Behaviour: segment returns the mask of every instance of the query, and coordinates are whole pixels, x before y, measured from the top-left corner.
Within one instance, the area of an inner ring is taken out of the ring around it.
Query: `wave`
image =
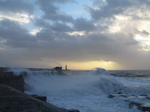
[[[19,74],[19,72],[27,72],[25,73],[29,74],[24,76],[26,87],[26,91],[24,91],[28,94],[34,94],[47,96],[47,102],[52,103],[57,106],[69,109],[75,108],[83,111],[84,112],[94,112],[101,111],[103,112],[107,110],[107,112],[120,112],[120,110],[124,109],[124,111],[122,112],[138,112],[138,110],[130,109],[128,109],[128,105],[124,102],[125,103],[120,103],[120,100],[113,100],[108,99],[108,95],[111,94],[116,94],[120,93],[129,94],[148,94],[149,96],[150,92],[149,87],[150,87],[149,82],[150,80],[145,78],[141,79],[137,79],[118,77],[112,75],[107,71],[104,69],[100,68],[96,68],[96,70],[94,71],[83,72],[83,71],[79,73],[79,72],[80,71],[72,73],[75,75],[57,75],[57,73],[52,73],[52,71],[50,70],[41,70],[35,71],[27,69],[21,69],[17,71],[18,70],[11,69],[14,73]]]
[[[93,71],[81,71],[83,72],[78,71],[73,73],[75,75],[69,75],[71,76],[65,75],[58,75],[57,71],[49,69],[36,69],[34,70],[22,68],[10,68],[8,71],[14,72],[15,75],[18,75],[22,73],[26,73],[25,77],[24,75],[26,87],[28,93],[29,93],[29,89],[33,88],[32,91],[33,93],[34,91],[40,93],[40,91],[45,92],[43,91],[48,91],[49,88],[53,89],[51,90],[56,90],[58,91],[68,89],[73,90],[73,88],[81,88],[81,86],[88,86],[90,85],[92,87],[98,88],[100,92],[102,92],[108,95],[109,94],[125,93],[126,94],[150,94],[150,90],[148,89],[150,86],[149,82],[150,80],[149,78],[132,78],[116,77],[112,75],[106,70],[102,68],[97,68]],[[84,88],[81,89],[84,90]]]

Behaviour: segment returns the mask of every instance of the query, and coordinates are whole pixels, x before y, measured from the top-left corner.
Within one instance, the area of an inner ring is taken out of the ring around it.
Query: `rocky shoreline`
[[[148,112],[146,111],[150,112],[150,96],[144,95],[140,94],[142,95],[131,95],[119,93],[117,94],[111,94],[107,97],[112,99],[119,98],[124,99],[124,101],[129,103],[129,108],[131,109],[136,106],[138,110],[141,110],[143,112]]]
[[[17,76],[12,73],[14,72],[6,72],[7,69],[5,68],[0,68],[0,111],[3,112],[80,112],[80,111],[75,109],[69,110],[62,108],[60,108],[51,104],[47,103],[46,102],[46,96],[41,96],[33,95],[31,96],[24,93],[24,81],[23,74],[17,75]]]

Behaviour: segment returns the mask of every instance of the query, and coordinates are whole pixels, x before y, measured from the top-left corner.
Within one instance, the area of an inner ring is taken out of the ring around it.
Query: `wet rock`
[[[118,94],[111,94],[107,97],[109,98],[120,97],[128,98],[126,97],[129,97],[125,94],[122,94],[120,93]]]
[[[20,91],[24,92],[24,79],[22,75],[19,75],[17,76],[13,74],[15,73],[11,72],[0,72],[0,84],[5,84],[15,88]]]
[[[150,104],[148,105],[141,105],[137,108],[140,108],[138,109],[145,112],[146,111],[150,112]]]
[[[136,108],[144,112],[148,112],[146,111],[150,112],[150,97],[148,95],[144,94],[138,95],[139,96],[133,95],[119,94],[112,94],[108,96],[108,97],[112,99],[116,97],[117,98],[121,98],[119,97],[123,98],[126,102],[129,102],[129,107],[131,110],[134,106],[138,107]]]
[[[143,94],[139,95],[142,96],[148,97],[147,96],[149,95]]]
[[[0,72],[4,72],[8,71],[9,68],[7,67],[0,67]]]
[[[81,112],[79,110],[73,109],[72,110],[68,110],[68,112]]]
[[[108,98],[112,98],[116,97],[116,96],[112,94],[108,96]]]
[[[1,84],[0,85],[0,112],[68,112],[68,110],[54,106],[54,105],[46,103],[42,101],[25,94],[7,85]]]
[[[129,108],[131,109],[135,106],[140,107],[142,104],[138,102],[132,101],[129,103]]]
[[[144,103],[132,101],[132,102],[129,103],[129,108],[133,108],[133,106],[137,106],[138,109],[144,112],[146,111],[150,112],[150,103]]]
[[[46,96],[41,96],[34,94],[30,96],[32,96],[33,97],[43,101],[46,102],[47,98]]]

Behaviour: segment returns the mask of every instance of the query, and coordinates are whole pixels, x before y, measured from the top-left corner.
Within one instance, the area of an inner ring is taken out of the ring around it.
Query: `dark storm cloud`
[[[30,36],[26,33],[28,32],[19,26],[19,25],[7,20],[4,21],[1,21],[1,27],[1,32],[5,32],[4,34],[0,36],[2,40],[5,39],[7,40],[5,45],[7,45],[7,49],[6,50],[1,52],[0,56],[1,64],[6,63],[2,65],[11,66],[10,62],[11,63],[15,64],[15,66],[32,65],[36,66],[36,65],[38,61],[42,61],[44,59],[49,59],[60,61],[75,61],[79,62],[84,61],[89,61],[89,60],[93,61],[98,60],[100,61],[102,59],[106,61],[110,61],[120,62],[126,64],[126,60],[130,60],[132,63],[136,58],[137,53],[134,49],[134,47],[137,48],[137,42],[128,36],[120,34],[104,35],[106,34],[90,34],[85,37],[83,35],[81,39],[69,39],[72,38],[79,38],[75,36],[70,36],[64,33],[55,33],[50,30],[52,29],[47,29],[43,30],[37,34],[36,39],[36,41],[33,41]],[[10,31],[10,34],[7,34],[4,30]],[[3,26],[8,26],[3,30],[2,31]],[[11,34],[10,29],[11,31],[11,29],[14,29]]]
[[[69,2],[75,2],[75,0],[37,0],[37,3],[44,5],[48,5],[54,3],[63,4]]]
[[[52,27],[52,30],[59,32],[67,32],[72,31],[72,28],[67,25],[64,23],[54,23]]]
[[[134,55],[134,47],[136,48],[138,43],[129,36],[121,34],[122,33],[117,33],[119,34],[111,34],[107,35],[106,33],[106,35],[102,34],[103,35],[97,34],[89,35],[88,40],[87,38],[88,43],[86,47],[85,48],[87,47],[87,50],[89,50],[90,54],[94,56],[94,54],[97,58],[98,59],[103,59],[108,61],[110,59],[114,61],[119,61],[119,57],[129,58],[128,57],[126,54],[130,55]],[[131,50],[128,50],[129,49]]]
[[[41,19],[35,19],[34,21],[34,25],[41,28],[48,28],[50,23],[49,24],[46,20],[45,22],[45,19],[39,18]]]
[[[142,31],[134,30],[135,32],[128,33],[128,32],[108,33],[109,26],[114,22],[114,15],[123,14],[123,12],[128,11],[130,7],[135,8],[140,8],[140,4],[148,6],[149,2],[148,0],[142,2],[139,0],[135,1],[127,0],[106,0],[106,4],[101,4],[100,0],[95,0],[96,8],[88,7],[91,15],[91,19],[82,18],[78,18],[74,19],[71,15],[68,15],[59,8],[57,4],[64,4],[68,2],[75,2],[71,0],[35,0],[33,8],[32,5],[29,1],[27,4],[26,0],[0,0],[0,12],[10,12],[14,13],[21,12],[28,12],[30,15],[36,5],[42,12],[40,17],[35,16],[33,21],[31,21],[33,26],[40,29],[40,31],[34,35],[29,34],[29,30],[28,30],[21,24],[19,22],[6,19],[0,20],[0,66],[9,66],[13,65],[18,66],[35,66],[42,63],[44,59],[50,60],[65,61],[74,61],[78,62],[87,61],[102,61],[100,60],[109,61],[113,61],[124,65],[129,68],[145,68],[149,65],[149,52],[140,51],[139,43],[133,37],[135,33],[148,36],[150,34],[145,30]],[[82,31],[87,33],[79,35]],[[72,33],[79,33],[75,35]],[[97,19],[99,21],[93,21]]]
[[[7,12],[15,13],[19,13],[17,12],[23,13],[21,12],[33,13],[33,5],[27,0],[0,0],[0,12],[2,12],[9,13]]]
[[[94,24],[86,19],[82,18],[79,18],[75,20],[74,21],[73,25],[74,23],[74,29],[78,31],[91,31],[95,30],[95,28]]]
[[[30,47],[32,46],[32,42],[35,41],[31,35],[29,35],[28,31],[22,27],[16,22],[5,19],[5,20],[0,21],[0,40],[3,41],[3,39],[6,46],[11,46],[9,47],[15,48],[19,47],[19,48],[24,46],[25,47],[30,46]]]
[[[142,10],[143,8],[143,10],[148,9],[150,8],[149,5],[150,7],[150,1],[148,0],[140,1],[142,0],[135,0],[137,1],[131,0],[106,0],[104,4],[103,2],[105,1],[95,0],[94,5],[94,6],[98,7],[96,9],[92,7],[88,7],[89,13],[90,11],[91,17],[95,20],[97,20],[107,18],[113,18],[114,15],[122,14],[126,11],[132,7],[132,10],[128,10],[130,11],[139,10],[140,8],[139,9],[136,7],[141,7],[143,6]],[[133,15],[135,18],[139,18],[140,17],[136,16],[135,15],[137,14]],[[128,12],[129,14],[131,13],[129,12]],[[105,5],[102,5],[103,4]]]
[[[53,14],[55,15],[48,13],[50,14],[46,14],[45,13],[44,18],[49,19],[55,21],[59,21],[59,20],[63,22],[72,22],[73,20],[73,18],[72,17],[67,15],[68,14],[60,14],[62,13],[58,14]]]
[[[133,4],[135,4],[139,6],[143,5],[147,8],[150,9],[149,4],[150,6],[150,1],[148,0],[142,0],[144,1],[140,0],[135,0],[137,1],[133,1]]]
[[[39,51],[44,52],[42,57],[46,57],[46,58],[50,57],[56,60],[56,59],[59,60],[72,61],[70,60],[78,61],[99,60],[103,59],[108,61],[111,57],[111,60],[115,60],[115,61],[120,57],[124,57],[124,59],[129,58],[126,54],[130,55],[134,55],[134,46],[137,47],[137,42],[128,36],[120,34],[112,35],[108,35],[108,36],[101,34],[91,34],[85,37],[83,35],[82,39],[68,39],[72,37],[68,36],[69,38],[66,40],[57,40],[49,41],[47,37],[47,39],[43,37],[43,40],[40,42],[38,44],[42,43],[40,48]],[[63,34],[62,33],[61,38],[66,38],[67,35]],[[52,36],[54,37],[55,35],[57,38],[56,34]],[[78,38],[76,37],[74,36],[74,38]],[[130,49],[130,51],[127,50]]]
[[[59,20],[63,22],[72,22],[73,20],[73,18],[71,16],[61,12],[61,8],[60,10],[55,4],[56,3],[61,3],[59,4],[64,3],[71,1],[70,2],[73,0],[37,0],[37,3],[42,11],[44,12],[43,18],[48,19],[55,21],[59,21]]]
[[[122,13],[125,9],[126,8],[130,6],[131,6],[130,0],[106,0],[106,1],[105,5],[100,5],[103,4],[99,0],[95,0],[96,7],[98,7],[97,9],[91,8],[89,6],[89,9],[90,13],[93,18],[93,19],[98,20],[96,19],[107,18],[111,18],[115,15]]]

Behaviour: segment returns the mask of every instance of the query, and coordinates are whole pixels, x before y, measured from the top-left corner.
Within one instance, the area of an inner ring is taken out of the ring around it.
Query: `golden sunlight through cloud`
[[[110,61],[90,61],[86,62],[64,62],[60,63],[63,65],[63,69],[65,65],[68,65],[68,69],[77,70],[91,70],[98,67],[103,68],[107,70],[113,70],[122,69],[120,65],[114,62]]]

